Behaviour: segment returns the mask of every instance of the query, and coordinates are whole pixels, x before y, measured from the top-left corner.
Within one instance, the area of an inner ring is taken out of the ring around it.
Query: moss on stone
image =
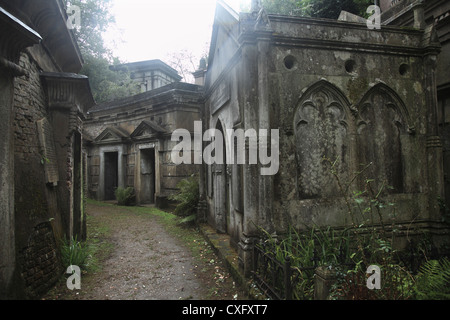
[[[366,78],[363,78],[359,77],[357,78],[353,78],[348,81],[347,85],[347,89],[349,93],[348,96],[352,104],[356,104],[361,99],[363,95],[368,89],[369,85]]]

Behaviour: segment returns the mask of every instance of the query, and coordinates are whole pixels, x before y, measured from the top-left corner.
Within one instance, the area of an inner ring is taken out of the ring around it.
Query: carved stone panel
[[[56,186],[59,179],[56,151],[52,128],[49,122],[45,117],[37,122],[37,127],[41,149],[42,154],[42,158],[41,160],[45,171],[46,183]]]
[[[333,162],[337,159],[335,168],[340,175],[346,175],[349,167],[349,147],[347,116],[348,103],[345,97],[336,87],[325,81],[320,81],[306,92],[301,99],[294,116],[294,129],[296,141],[297,181],[298,194],[301,199],[308,199],[338,195],[338,189],[335,178],[330,171],[330,163],[323,158],[328,158]]]
[[[360,178],[365,179],[373,179],[378,190],[383,184],[394,189],[389,189],[391,193],[402,193],[404,188],[403,177],[402,141],[400,136],[406,132],[408,128],[401,110],[400,102],[393,95],[388,88],[383,85],[378,85],[370,90],[363,99],[359,106],[359,120],[357,124],[358,136],[358,147],[359,163],[364,166],[371,164]]]

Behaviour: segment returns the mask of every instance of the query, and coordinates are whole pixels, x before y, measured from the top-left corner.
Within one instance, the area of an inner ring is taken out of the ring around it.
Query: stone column
[[[207,199],[207,192],[206,188],[207,182],[206,184],[207,175],[206,171],[208,167],[203,161],[199,169],[200,173],[199,174],[199,200],[197,208],[197,220],[201,223],[207,223],[207,213],[208,207],[206,199]],[[208,123],[206,116],[205,117],[204,107],[202,107],[200,114],[202,121],[201,135],[206,130],[205,123]],[[204,147],[203,136],[197,137],[198,141],[201,141],[200,148],[200,152],[204,151]],[[204,79],[202,79],[202,86],[204,83]],[[206,69],[206,64],[205,67]]]
[[[246,21],[242,21],[244,31],[240,36],[242,56],[239,90],[240,100],[243,104],[243,116],[244,130],[253,129],[260,135],[259,129],[265,129],[268,133],[267,143],[270,144],[270,132],[272,124],[270,119],[269,84],[269,72],[268,68],[270,56],[270,42],[272,33],[269,20],[265,11],[260,8],[260,1],[254,1],[252,13]],[[252,150],[251,145],[247,150],[247,162],[243,169],[244,210],[243,221],[243,233],[239,245],[240,264],[244,274],[248,277],[252,270],[253,244],[259,233],[258,228],[272,229],[271,217],[273,200],[273,176],[262,176],[261,171],[261,164],[253,165],[248,164],[249,154],[258,154],[260,150]]]
[[[0,299],[6,299],[8,295],[8,288],[10,287],[15,265],[15,238],[14,231],[15,227],[14,216],[14,141],[12,132],[13,114],[12,110],[13,100],[13,78],[11,74],[2,67],[0,67],[0,134],[2,138],[0,141],[0,243],[3,243],[0,247]]]
[[[82,239],[82,232],[86,232],[83,227],[84,223],[82,213],[82,196],[83,192],[82,169],[82,147],[83,143],[82,132],[82,126],[87,110],[95,104],[89,87],[89,83],[87,77],[68,73],[42,73],[41,76],[46,84],[49,108],[51,116],[54,138],[56,145],[56,155],[60,182],[58,184],[58,206],[61,211],[64,233],[69,238],[76,236],[78,239]]]
[[[317,268],[315,272],[314,295],[314,300],[327,300],[328,298],[331,286],[334,284],[337,278],[334,270],[330,270],[328,267],[322,266]]]
[[[249,276],[252,269],[253,241],[257,234],[259,198],[259,169],[257,165],[250,165],[248,160],[250,153],[258,152],[255,150],[249,150],[248,144],[246,144],[246,162],[243,166],[243,232],[238,243],[239,259],[239,267],[245,276]],[[239,78],[238,92],[239,98],[242,104],[244,130],[253,129],[258,129],[258,98],[257,94],[258,86],[258,71],[257,58],[258,52],[252,33],[241,38],[242,45],[241,49],[242,53],[241,66],[238,67],[240,71]]]
[[[271,29],[268,18],[264,10],[261,10],[256,22],[255,29],[258,35],[257,46],[258,54],[257,58],[258,68],[258,129],[267,130],[266,143],[262,143],[259,147],[258,153],[268,154],[271,143],[271,134],[272,124],[270,113],[271,108],[269,98],[269,94],[271,90],[269,86],[269,77]],[[258,165],[259,171],[257,174],[259,181],[259,195],[258,224],[267,231],[272,232],[273,190],[274,175],[263,175],[261,171],[261,159],[259,159]],[[259,142],[262,139],[261,131],[259,131]]]
[[[14,117],[13,108],[14,86],[14,77],[25,75],[25,71],[17,65],[19,57],[21,51],[30,46],[38,43],[42,39],[38,34],[2,8],[0,6],[0,28],[2,35],[0,42],[0,162],[0,280],[0,299],[10,299],[14,298],[14,280],[16,268],[15,233],[14,200],[14,142],[13,127]]]
[[[242,57],[240,69],[238,91],[239,99],[243,105],[243,120],[244,130],[254,129],[257,133],[260,129],[267,129],[269,133],[271,128],[270,117],[270,104],[268,99],[269,93],[268,64],[270,45],[270,24],[264,10],[260,10],[257,0],[253,5],[253,12],[245,21],[241,21],[244,31],[240,37]],[[249,154],[258,153],[258,150],[252,150],[251,146],[247,146],[247,161],[243,168],[243,202],[244,206],[243,223],[243,231],[239,245],[240,266],[246,276],[249,276],[252,269],[253,244],[258,235],[258,227],[270,228],[270,220],[273,191],[273,177],[261,175],[261,164],[248,164]]]
[[[424,14],[425,5],[423,2],[423,0],[418,0],[416,4],[415,4],[413,8],[414,18],[414,28],[419,29],[423,29],[426,27],[425,18],[425,12]]]

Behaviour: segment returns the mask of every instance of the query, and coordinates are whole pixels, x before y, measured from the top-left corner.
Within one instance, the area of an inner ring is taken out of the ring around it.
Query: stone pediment
[[[128,133],[124,130],[120,128],[116,127],[110,127],[106,129],[95,139],[96,144],[97,143],[112,143],[121,142],[127,140],[129,137]]]
[[[131,135],[131,138],[143,138],[161,134],[167,133],[167,130],[163,128],[154,122],[154,121],[145,120],[141,122],[141,123],[135,130]]]

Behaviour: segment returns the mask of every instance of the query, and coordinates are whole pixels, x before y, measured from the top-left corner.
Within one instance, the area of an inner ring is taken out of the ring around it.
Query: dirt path
[[[176,237],[168,232],[158,216],[150,214],[141,214],[132,209],[109,205],[90,203],[88,207],[89,220],[88,227],[90,240],[102,248],[102,252],[98,252],[100,269],[95,272],[89,272],[82,274],[81,284],[82,288],[78,291],[71,291],[67,289],[64,279],[44,299],[130,300],[137,300],[231,299],[237,295],[238,291],[234,286],[233,280],[205,242],[197,235],[193,235],[193,243],[187,244],[182,242],[183,238]],[[192,245],[196,246],[198,256],[194,257],[191,249]]]

